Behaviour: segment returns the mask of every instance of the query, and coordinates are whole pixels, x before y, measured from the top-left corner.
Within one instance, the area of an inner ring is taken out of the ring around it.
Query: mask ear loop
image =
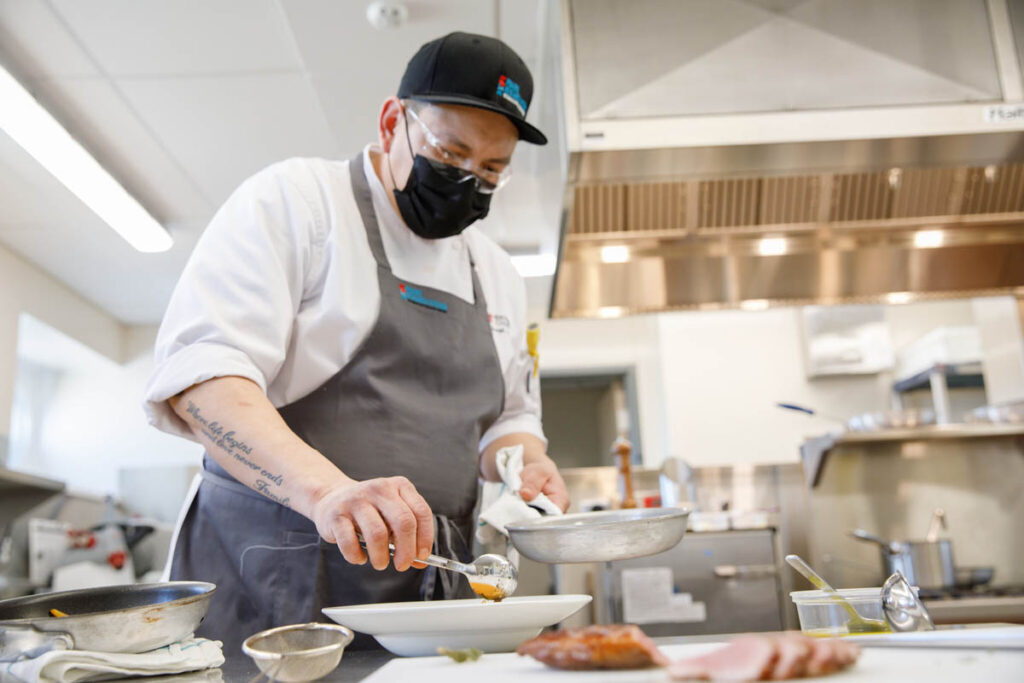
[[[411,139],[408,130],[408,117],[405,111],[405,107],[402,105],[402,113],[405,131],[405,135],[411,158],[415,159],[415,154],[411,145]],[[390,152],[387,156],[388,168],[393,187],[393,190],[398,190],[397,185],[394,178],[392,166],[390,160]]]

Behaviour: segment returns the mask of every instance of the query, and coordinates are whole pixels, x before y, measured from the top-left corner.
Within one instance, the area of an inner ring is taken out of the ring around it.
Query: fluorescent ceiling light
[[[532,254],[530,255],[515,255],[511,256],[512,264],[523,278],[550,276],[554,274],[556,269],[556,256],[549,254]]]
[[[788,246],[787,238],[782,237],[766,237],[758,241],[758,251],[760,255],[767,256],[776,256],[786,254]]]
[[[10,73],[0,66],[0,128],[25,150],[134,248],[142,252],[159,252],[168,250],[173,242],[169,233],[50,115]]]
[[[936,229],[918,231],[914,233],[914,245],[918,248],[934,248],[941,247],[944,243],[944,231]]]
[[[886,295],[887,302],[891,304],[906,304],[913,300],[913,294],[909,292],[894,292]]]
[[[628,261],[630,256],[630,250],[628,246],[622,245],[610,245],[601,247],[601,260],[605,263],[623,263]]]

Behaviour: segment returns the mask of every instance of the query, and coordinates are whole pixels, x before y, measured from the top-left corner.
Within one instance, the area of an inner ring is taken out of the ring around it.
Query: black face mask
[[[458,182],[461,176],[460,170],[415,153],[413,167],[403,190],[393,189],[399,211],[407,226],[417,235],[426,239],[440,239],[458,235],[473,223],[488,214],[491,195],[479,192],[473,180]],[[412,153],[411,141],[406,140]]]

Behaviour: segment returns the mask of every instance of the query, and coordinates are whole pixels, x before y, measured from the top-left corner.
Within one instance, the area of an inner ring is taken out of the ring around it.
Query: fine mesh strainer
[[[244,641],[242,649],[257,665],[261,672],[252,683],[265,677],[269,680],[284,683],[316,680],[330,673],[338,666],[345,648],[354,638],[353,631],[340,625],[321,623],[307,623],[277,627],[254,634]]]

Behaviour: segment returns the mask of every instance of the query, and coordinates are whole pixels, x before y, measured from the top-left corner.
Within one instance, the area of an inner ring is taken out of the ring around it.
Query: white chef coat
[[[193,385],[218,376],[242,376],[260,385],[276,408],[287,405],[314,391],[347,364],[376,323],[381,303],[375,263],[351,190],[348,162],[297,158],[274,164],[246,180],[217,212],[195,248],[174,291],[155,343],[156,366],[145,392],[145,408],[151,425],[194,440],[192,433],[165,401]],[[526,346],[526,298],[524,282],[503,250],[474,226],[454,237],[430,241],[413,234],[393,208],[371,164],[369,145],[362,155],[385,250],[396,278],[446,291],[472,303],[473,295],[468,248],[472,253],[490,317],[492,333],[505,384],[505,410],[481,438],[480,450],[503,435],[524,431],[543,439],[538,381],[526,379],[534,368]]]

